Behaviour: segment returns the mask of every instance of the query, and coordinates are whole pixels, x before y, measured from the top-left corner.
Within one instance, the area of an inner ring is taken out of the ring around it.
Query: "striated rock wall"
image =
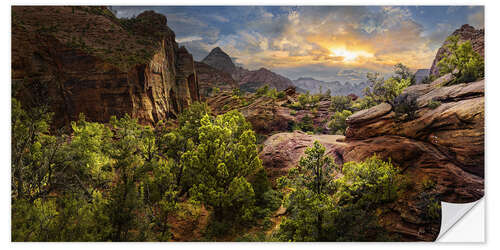
[[[484,29],[476,29],[468,24],[464,24],[461,28],[457,29],[451,35],[460,37],[460,41],[470,41],[473,49],[475,51],[481,55],[484,59]],[[432,66],[430,70],[430,75],[439,76],[439,69],[437,66],[438,62],[446,55],[449,53],[444,46],[447,44],[445,40],[443,45],[439,48],[433,61]]]
[[[168,27],[164,16],[150,11],[146,12],[131,20],[119,20],[104,7],[15,7],[11,9],[13,14],[12,35],[12,81],[14,89],[18,90],[14,95],[27,105],[32,98],[40,95],[32,86],[37,83],[44,85],[48,93],[45,97],[55,115],[54,126],[60,127],[68,124],[82,113],[91,121],[107,122],[112,115],[122,116],[128,113],[145,125],[169,117],[174,117],[192,102],[200,99],[198,85],[198,81],[192,56],[183,47],[179,48],[175,40],[175,35]],[[38,32],[40,27],[45,28],[44,32]]]

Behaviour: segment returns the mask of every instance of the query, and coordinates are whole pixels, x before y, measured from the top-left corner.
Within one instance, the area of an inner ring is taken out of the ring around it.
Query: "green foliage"
[[[285,97],[285,93],[282,91],[277,91],[277,89],[275,88],[270,88],[267,84],[257,89],[255,95],[258,97],[265,96],[269,97],[273,99],[281,99]]]
[[[280,178],[279,185],[285,187],[292,188],[293,191],[288,195],[286,202],[286,206],[290,216],[283,221],[277,236],[279,240],[286,241],[318,241],[325,240],[324,227],[324,219],[325,215],[331,207],[332,201],[329,195],[334,190],[332,185],[334,178],[334,165],[332,159],[325,155],[325,149],[319,142],[315,141],[312,147],[306,149],[305,156],[301,157],[298,168],[290,170],[288,177]]]
[[[347,96],[333,96],[332,95],[331,100],[330,110],[334,112],[341,112],[344,110],[349,110],[352,108],[353,104],[353,102],[351,98]]]
[[[391,201],[397,198],[398,183],[397,182],[399,175],[398,170],[394,168],[390,161],[386,162],[378,158],[375,155],[360,163],[352,162],[345,163],[342,172],[345,175],[341,178],[336,180],[336,184],[340,192],[337,194],[341,203],[356,201],[357,204],[365,207],[384,202]]]
[[[398,121],[406,121],[413,120],[417,117],[417,113],[416,112],[418,109],[417,99],[418,97],[416,95],[412,94],[401,94],[393,100],[392,105],[394,109],[397,122]]]
[[[470,41],[459,43],[459,36],[451,36],[447,38],[445,47],[449,53],[439,61],[438,66],[441,75],[452,73],[455,77],[451,84],[459,83],[471,82],[484,77],[484,59],[476,52],[473,49]]]
[[[256,96],[258,97],[266,95],[269,91],[269,85],[265,84],[265,85],[261,87],[256,90]]]
[[[201,125],[198,130],[199,134],[199,142],[196,146],[182,154],[181,163],[188,176],[186,181],[190,187],[189,193],[192,199],[200,202],[213,211],[212,224],[212,230],[219,233],[223,230],[228,230],[232,228],[231,223],[247,224],[254,221],[256,209],[254,189],[247,178],[261,169],[263,165],[258,157],[255,135],[250,125],[239,111],[231,111],[222,115],[212,118],[207,114],[201,119]]]
[[[49,135],[50,115],[45,113],[45,109],[24,111],[17,101],[13,98],[13,153],[19,160],[13,162],[12,216],[13,220],[12,237],[13,241],[77,241],[168,240],[170,236],[167,218],[176,208],[175,174],[172,162],[165,159],[159,154],[160,145],[153,128],[140,126],[136,121],[127,115],[121,119],[111,118],[111,129],[103,124],[84,121],[85,117],[81,116],[77,122],[72,122],[71,127],[73,132],[70,138]],[[29,171],[29,166],[38,168]],[[24,148],[21,152],[15,151]]]
[[[316,129],[314,125],[312,117],[311,117],[307,114],[303,117],[302,117],[300,122],[292,124],[291,129],[293,131],[298,130],[306,132],[314,132]]]
[[[431,190],[435,188],[436,184],[432,179],[424,179],[421,184],[422,185],[422,189],[425,190]]]
[[[429,84],[433,82],[435,79],[436,81],[436,76],[432,75],[428,76],[427,76],[422,79],[421,84]]]
[[[313,171],[308,174],[304,174],[303,169],[292,169],[289,175],[294,178],[286,177],[278,179],[279,186],[293,190],[286,199],[287,208],[290,212],[290,216],[284,220],[277,235],[278,239],[284,241],[383,241],[391,239],[389,234],[379,224],[376,212],[382,204],[394,201],[398,197],[399,181],[401,177],[391,163],[382,161],[375,156],[371,157],[360,163],[351,162],[345,163],[342,169],[343,176],[335,180],[333,168],[323,168],[331,171],[317,171],[319,166],[325,166],[331,164],[324,154],[325,149],[316,142],[314,146],[306,150],[306,157],[301,159],[301,165]],[[319,183],[324,183],[324,188],[317,189]]]
[[[441,105],[441,102],[440,101],[436,101],[432,100],[428,102],[427,107],[429,107],[431,109],[435,109]]]
[[[308,91],[307,93],[303,94],[300,94],[298,97],[298,104],[293,104],[296,106],[300,108],[301,109],[311,109],[316,108],[320,100],[321,96],[320,94],[316,95],[310,95]]]
[[[337,111],[333,116],[331,121],[328,124],[329,129],[331,129],[335,135],[336,134],[342,135],[344,134],[347,127],[346,120],[348,117],[352,115],[352,112],[348,110],[344,110],[341,112]]]
[[[400,81],[403,79],[407,79],[410,81],[410,85],[416,84],[415,83],[415,75],[412,73],[411,73],[409,68],[401,63],[398,63],[393,67],[395,76],[393,78],[398,81]]]
[[[404,89],[414,83],[414,75],[410,73],[408,68],[402,64],[399,63],[394,66],[394,71],[395,75],[385,80],[379,73],[367,73],[367,78],[370,83],[370,87],[364,90],[367,97],[368,95],[374,102],[378,103],[387,102],[391,103],[397,96],[401,94]]]
[[[232,91],[232,95],[235,97],[241,97],[242,95],[242,93],[240,89],[238,88],[234,88]]]

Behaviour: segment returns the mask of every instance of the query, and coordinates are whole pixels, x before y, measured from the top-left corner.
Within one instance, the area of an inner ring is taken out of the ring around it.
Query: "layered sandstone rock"
[[[436,184],[433,194],[442,201],[457,203],[469,202],[474,201],[482,197],[484,190],[484,179],[463,170],[452,160],[431,144],[399,136],[380,136],[362,140],[346,140],[345,136],[335,135],[310,135],[299,132],[293,133],[281,133],[273,135],[264,142],[264,147],[260,154],[263,164],[266,168],[268,173],[273,179],[286,174],[289,169],[297,165],[306,148],[311,147],[314,141],[318,141],[326,147],[326,153],[334,159],[336,164],[340,165],[345,162],[352,161],[359,162],[374,154],[386,160],[390,158],[393,164],[400,169],[404,175],[408,177],[408,185],[412,187],[401,195],[399,199],[392,203],[384,206],[388,209],[381,216],[380,222],[388,230],[401,236],[401,240],[415,241],[414,240],[432,241],[438,236],[440,227],[439,220],[426,220],[426,205],[422,206],[421,195],[424,191],[422,183],[425,180],[433,180]]]
[[[481,81],[434,88],[428,85],[426,90],[412,88],[405,91],[408,95],[421,93],[416,100],[418,107],[415,120],[399,121],[390,104],[384,103],[369,109],[354,114],[347,119],[348,128],[346,132],[347,137],[353,139],[364,139],[372,137],[387,135],[397,135],[432,144],[464,170],[479,176],[484,176],[484,80]],[[433,109],[429,108],[431,101],[440,102],[439,106]]]
[[[467,24],[465,24],[451,34],[454,36],[459,36],[460,42],[469,41],[471,42],[472,48],[484,58],[484,29],[477,29]],[[438,62],[446,55],[449,53],[445,47],[447,43],[446,41],[439,49],[432,64],[430,71],[430,75],[439,76],[439,69],[437,66]]]
[[[339,166],[348,161],[360,162],[374,154],[385,160],[389,160],[407,177],[410,188],[400,195],[399,199],[392,203],[383,205],[380,223],[388,230],[400,235],[402,240],[417,240],[432,241],[439,235],[440,220],[430,220],[427,216],[427,196],[432,196],[441,201],[456,203],[472,202],[481,198],[484,193],[484,79],[476,82],[444,86],[453,79],[450,73],[429,84],[408,87],[398,98],[403,103],[408,102],[407,98],[415,98],[415,115],[411,119],[395,112],[393,106],[385,102],[369,109],[357,112],[348,118],[346,136],[328,135],[310,135],[300,132],[274,134],[266,140],[260,156],[267,171],[273,180],[287,173],[289,169],[297,165],[306,148],[311,146],[317,140],[326,147],[326,154],[332,157]],[[426,190],[423,183],[430,180],[436,184],[432,191]]]
[[[77,119],[81,112],[91,121],[107,122],[112,115],[122,116],[128,113],[145,125],[169,117],[174,117],[192,102],[199,99],[198,84],[193,58],[184,47],[179,48],[175,40],[175,34],[167,27],[165,16],[149,11],[141,14],[134,19],[124,20],[117,19],[106,7],[46,7],[42,6],[24,7],[12,7],[12,76],[13,88],[20,90],[14,95],[26,103],[30,97],[40,95],[30,87],[37,82],[46,86],[48,95],[46,98],[55,114],[54,123],[57,128]]]

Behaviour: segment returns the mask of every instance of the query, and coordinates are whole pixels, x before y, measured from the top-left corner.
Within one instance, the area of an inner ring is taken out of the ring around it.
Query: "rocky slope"
[[[331,120],[333,113],[329,110],[331,102],[328,100],[320,100],[314,112],[308,109],[296,110],[290,108],[291,104],[298,101],[298,94],[295,87],[289,87],[283,91],[285,95],[281,98],[274,99],[267,96],[262,96],[258,97],[252,93],[248,93],[241,97],[234,97],[230,91],[222,92],[214,96],[208,98],[207,101],[212,111],[216,114],[222,114],[228,111],[236,109],[240,111],[252,125],[253,129],[261,136],[268,136],[278,132],[285,132],[292,131],[294,125],[304,122],[305,119],[310,118],[311,124],[318,132],[327,133],[331,132],[326,123]]]
[[[389,230],[399,234],[403,240],[419,240],[432,241],[439,233],[439,220],[425,220],[426,207],[423,203],[424,181],[431,180],[436,184],[431,194],[442,201],[458,203],[475,201],[484,195],[484,81],[441,87],[443,83],[451,79],[450,74],[429,85],[418,85],[408,88],[402,96],[417,95],[418,107],[415,120],[402,121],[397,118],[391,105],[384,103],[367,110],[354,113],[347,121],[349,126],[345,136],[329,135],[310,135],[299,132],[274,134],[265,141],[261,156],[264,165],[273,178],[286,174],[289,168],[296,166],[305,149],[318,139],[327,149],[327,154],[333,157],[336,163],[340,165],[349,161],[361,161],[374,154],[386,160],[390,159],[407,177],[413,187],[404,193],[396,202],[387,205],[388,211],[382,215],[381,223]],[[443,102],[438,108],[431,109],[428,104],[430,100]]]
[[[20,90],[14,95],[26,103],[34,96],[40,95],[30,86],[37,84],[45,86],[47,94],[46,98],[55,114],[54,120],[55,126],[60,127],[78,118],[79,113],[84,113],[90,121],[107,122],[111,115],[123,116],[126,112],[146,125],[168,117],[174,117],[192,102],[199,100],[198,83],[193,58],[183,46],[179,48],[175,40],[175,34],[167,25],[167,17],[150,11],[144,12],[133,19],[123,20],[117,19],[106,7],[55,7],[35,6],[29,7],[13,6],[12,11],[12,76],[13,88]]]
[[[313,78],[308,77],[304,77],[293,81],[293,85],[297,87],[308,91],[313,94],[316,94],[321,92],[325,93],[328,89],[331,91],[331,95],[338,96],[342,95],[346,96],[350,94],[354,94],[358,96],[364,96],[363,90],[370,85],[366,82],[354,83],[350,83],[348,82],[342,83],[338,81],[328,82],[317,80]]]
[[[484,59],[484,29],[477,29],[467,24],[465,24],[451,34],[451,35],[460,37],[460,41],[470,41],[472,45],[473,50],[480,54]],[[439,76],[439,70],[437,66],[438,62],[446,55],[449,53],[444,46],[446,45],[446,41],[439,49],[432,64],[430,71],[430,75]]]
[[[219,47],[215,47],[217,48],[212,49],[208,55],[202,60],[202,63],[204,63],[213,67],[214,68],[227,73],[229,74],[233,74],[236,69],[236,68],[228,54],[227,54]]]
[[[285,77],[275,73],[269,70],[264,68],[258,69],[260,70],[250,71],[242,76],[239,81],[240,88],[245,91],[251,92],[255,92],[258,88],[268,84],[271,88],[275,88],[279,91],[286,89],[286,88],[294,85],[291,80]]]
[[[196,74],[198,79],[199,85],[199,89],[200,95],[202,99],[211,96],[215,94],[214,89],[218,88],[222,91],[229,91],[234,88],[238,88],[238,85],[231,75],[225,72],[212,67],[202,62],[195,62]]]
[[[267,69],[261,68],[258,70],[251,71],[244,68],[235,66],[229,55],[216,46],[202,61],[202,62],[214,68],[227,73],[236,81],[242,90],[250,92],[255,92],[257,88],[261,87],[267,84],[272,88],[275,88],[279,90],[283,90],[290,86],[294,86],[291,80],[285,77],[275,73]]]

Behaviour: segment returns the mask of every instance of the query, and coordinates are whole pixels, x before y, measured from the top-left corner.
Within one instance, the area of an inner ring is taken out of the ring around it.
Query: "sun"
[[[373,54],[363,51],[353,51],[347,50],[344,48],[333,48],[329,50],[331,52],[330,56],[335,57],[343,57],[342,61],[345,62],[353,62],[360,57],[373,57]]]

